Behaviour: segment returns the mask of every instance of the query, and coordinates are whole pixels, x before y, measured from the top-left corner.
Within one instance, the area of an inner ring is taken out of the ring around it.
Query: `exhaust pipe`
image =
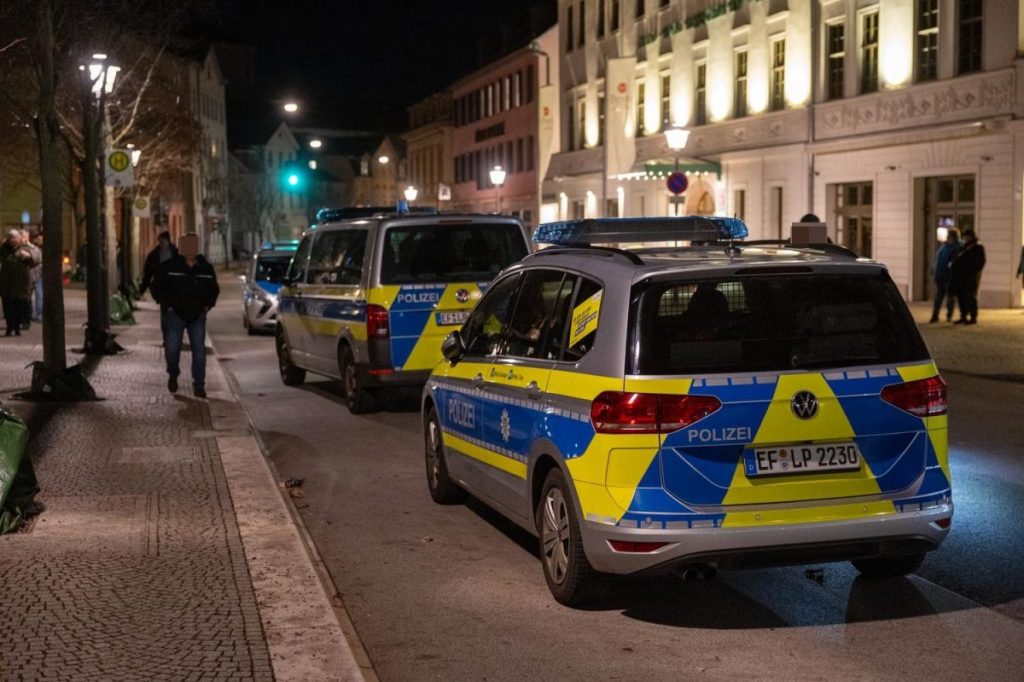
[[[686,582],[692,582],[698,580],[711,580],[716,576],[717,570],[713,565],[705,564],[691,564],[681,568],[677,572],[681,579]]]

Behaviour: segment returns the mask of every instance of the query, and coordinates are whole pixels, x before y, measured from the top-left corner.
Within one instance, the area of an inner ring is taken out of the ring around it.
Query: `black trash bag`
[[[40,400],[60,402],[91,401],[98,400],[95,391],[83,374],[79,365],[74,365],[55,373],[51,373],[42,362],[37,361],[29,364],[32,368],[32,379],[31,390],[25,394],[20,394],[16,397],[32,400]]]

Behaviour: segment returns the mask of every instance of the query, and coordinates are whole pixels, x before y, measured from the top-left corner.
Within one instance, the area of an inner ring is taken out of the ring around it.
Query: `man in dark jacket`
[[[960,317],[954,324],[976,324],[978,311],[977,295],[981,274],[986,262],[984,247],[978,241],[975,231],[967,228],[963,233],[963,245],[952,258],[950,264],[950,288],[957,296]]]
[[[199,254],[199,240],[196,234],[190,233],[181,237],[179,254],[161,264],[152,283],[152,296],[161,306],[163,323],[165,356],[168,375],[168,390],[173,393],[178,389],[179,364],[184,332],[188,334],[192,358],[191,364],[194,394],[198,398],[205,398],[205,330],[206,314],[215,304],[220,291],[214,269],[204,257]]]
[[[139,289],[139,296],[144,295],[147,289],[152,287],[160,265],[178,255],[178,250],[171,241],[170,232],[164,231],[158,235],[158,243],[149,253],[144,261],[143,273]],[[166,333],[164,318],[165,308],[161,305],[161,331]]]

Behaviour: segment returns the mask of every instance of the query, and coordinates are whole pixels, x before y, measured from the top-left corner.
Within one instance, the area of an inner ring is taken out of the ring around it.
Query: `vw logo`
[[[796,416],[801,419],[809,419],[815,416],[818,410],[818,400],[814,394],[808,391],[800,391],[794,395],[791,401],[791,409]]]
[[[461,288],[456,291],[455,296],[456,300],[460,303],[464,303],[469,300],[470,294],[468,290]]]

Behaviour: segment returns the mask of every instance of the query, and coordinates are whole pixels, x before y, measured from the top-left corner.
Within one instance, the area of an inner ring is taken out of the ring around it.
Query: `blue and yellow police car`
[[[528,236],[519,220],[511,216],[413,213],[356,213],[341,209],[319,213],[320,222],[302,237],[282,284],[276,330],[277,353],[281,378],[287,386],[303,382],[307,371],[341,379],[343,397],[350,411],[358,413],[373,409],[378,389],[422,385],[432,369],[441,359],[440,344],[446,334],[463,323],[482,292],[503,268],[527,255],[529,248]]]
[[[277,323],[278,301],[282,281],[297,247],[298,241],[265,242],[253,257],[242,278],[243,325],[250,336],[261,331],[274,329]]]
[[[555,599],[569,605],[590,599],[602,573],[721,568],[849,560],[866,576],[904,575],[915,570],[949,532],[953,510],[947,446],[946,388],[900,294],[883,265],[826,242],[746,241],[747,227],[738,219],[682,218],[585,220],[541,225],[533,239],[555,245],[534,253],[499,275],[462,327],[443,342],[445,358],[426,383],[422,402],[428,489],[436,502],[453,503],[473,494],[539,537],[544,576]],[[623,249],[600,245],[640,242],[657,245]]]

